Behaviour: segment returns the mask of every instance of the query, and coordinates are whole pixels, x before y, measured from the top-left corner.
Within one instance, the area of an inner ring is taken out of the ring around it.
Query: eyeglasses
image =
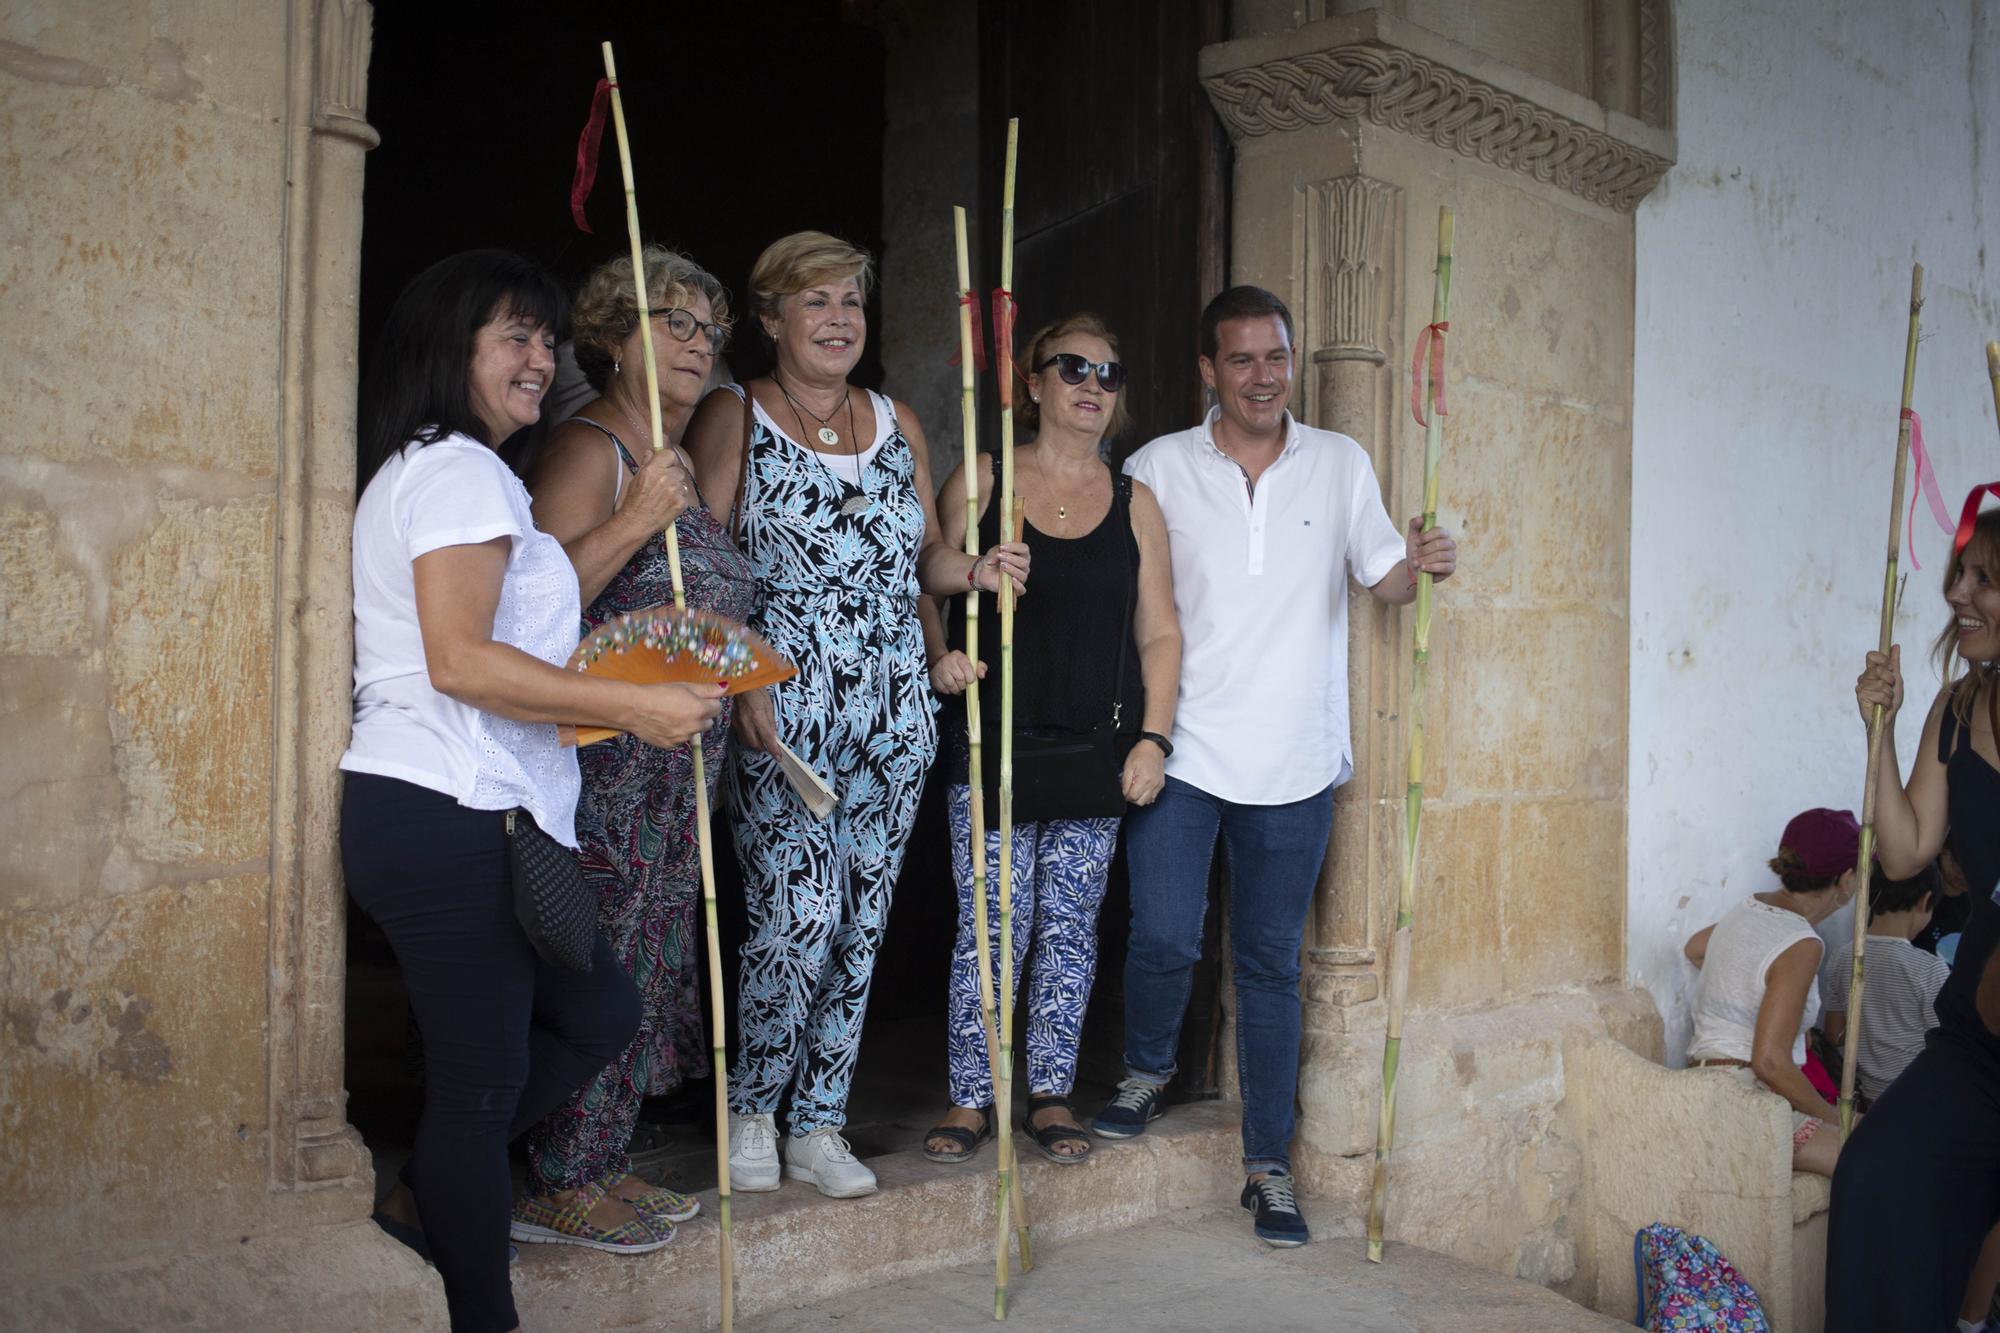
[[[1073,386],[1082,385],[1094,370],[1099,387],[1106,393],[1118,393],[1125,383],[1125,367],[1118,361],[1091,363],[1080,355],[1072,353],[1057,353],[1032,369],[1038,374],[1053,365],[1063,382]]]
[[[676,307],[664,310],[650,311],[651,318],[664,321],[668,330],[678,341],[687,342],[693,339],[697,331],[705,331],[711,353],[719,353],[726,341],[726,333],[717,323],[700,321],[693,313],[683,308]]]

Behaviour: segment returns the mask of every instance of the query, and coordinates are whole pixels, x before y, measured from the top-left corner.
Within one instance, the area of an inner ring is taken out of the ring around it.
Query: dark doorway
[[[428,263],[464,248],[500,245],[540,259],[571,285],[627,246],[615,142],[608,128],[585,235],[570,220],[569,193],[578,137],[601,66],[598,42],[615,42],[637,161],[637,191],[648,236],[687,251],[734,294],[739,326],[728,360],[743,378],[766,369],[741,307],[750,265],[770,239],[810,226],[884,252],[884,34],[894,40],[896,4],[798,0],[707,7],[607,4],[586,16],[505,0],[477,6],[385,0],[377,5],[369,108],[383,143],[368,156],[361,280],[362,358],[398,291]],[[1225,142],[1195,78],[1199,46],[1224,36],[1223,0],[1107,0],[1085,5],[938,0],[977,7],[981,165],[977,265],[987,287],[997,278],[999,174],[1006,115],[1025,121],[1016,267],[1023,331],[1074,308],[1098,309],[1122,335],[1124,359],[1135,368],[1132,430],[1114,445],[1120,456],[1153,435],[1191,425],[1201,407],[1194,362],[1199,306],[1223,281]],[[911,1143],[944,1107],[943,1006],[956,918],[940,768],[935,769],[906,858],[873,988],[856,1087],[856,1149],[866,1155]],[[388,1168],[406,1154],[421,1103],[415,1039],[387,943],[358,913],[350,919],[346,1058],[351,1117]],[[1086,1118],[1122,1069],[1122,960],[1130,904],[1120,857],[1099,928],[1103,951],[1086,1027],[1077,1109]],[[711,1086],[704,1082],[650,1103],[641,1126],[642,1170],[684,1189],[713,1184]],[[1213,1037],[1219,1017],[1212,942],[1189,1013],[1181,1058],[1183,1093],[1213,1096]],[[717,843],[726,993],[733,1011],[735,952],[743,936],[740,888],[724,819]],[[898,312],[882,309],[878,285],[859,383],[880,386],[882,335]],[[956,421],[930,423],[932,438],[957,437]]]
[[[1125,391],[1133,424],[1111,447],[1115,464],[1152,437],[1193,426],[1206,407],[1197,367],[1199,310],[1225,284],[1227,138],[1197,78],[1199,50],[1227,37],[1224,0],[1096,0],[1084,5],[984,0],[980,7],[982,237],[993,238],[988,272],[996,275],[1007,118],[1020,117],[1019,189],[1016,207],[1015,289],[1020,293],[1020,345],[1040,326],[1077,310],[1095,310],[1119,336],[1122,360],[1134,372]],[[1121,847],[1100,919],[1100,968],[1086,1022],[1081,1069],[1099,1082],[1122,1079],[1123,975],[1131,896]],[[1216,1096],[1214,1040],[1220,1026],[1217,884],[1212,884],[1204,952],[1185,1019],[1175,1096]]]
[[[585,234],[571,220],[570,193],[578,141],[602,67],[600,41],[613,41],[634,154],[639,207],[646,235],[694,256],[730,289],[740,324],[728,356],[737,375],[761,374],[763,351],[742,314],[747,274],[763,245],[807,226],[835,232],[879,254],[882,248],[883,44],[877,31],[851,20],[836,0],[781,0],[710,6],[625,3],[553,8],[507,0],[473,4],[386,0],[376,6],[368,113],[383,142],[367,156],[360,296],[361,354],[365,366],[377,331],[403,285],[431,262],[463,249],[492,246],[516,250],[548,265],[571,290],[597,265],[628,250],[616,136],[607,123]],[[421,1102],[420,1048],[386,941],[364,916],[350,913],[346,1030],[350,1116],[386,1167],[406,1155]],[[691,1185],[713,1185],[708,1083],[647,1109],[654,1141],[693,1139]],[[733,964],[742,915],[725,824],[718,842],[726,956]],[[880,385],[879,339],[873,336],[855,379]],[[871,330],[883,327],[879,296],[868,309]]]

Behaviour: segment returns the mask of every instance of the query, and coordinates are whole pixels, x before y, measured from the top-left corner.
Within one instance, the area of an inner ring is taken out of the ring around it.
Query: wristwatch
[[[1171,742],[1164,736],[1158,733],[1149,731],[1142,731],[1139,736],[1140,741],[1151,741],[1156,744],[1162,753],[1163,757],[1171,757],[1174,748]]]

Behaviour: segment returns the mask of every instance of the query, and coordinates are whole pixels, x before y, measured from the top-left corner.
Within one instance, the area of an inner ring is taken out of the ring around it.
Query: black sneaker
[[[1254,1214],[1254,1233],[1273,1247],[1288,1248],[1303,1246],[1311,1239],[1307,1224],[1297,1206],[1292,1178],[1287,1173],[1273,1172],[1260,1180],[1247,1180],[1241,1198],[1241,1206]]]
[[[1116,1140],[1130,1139],[1142,1134],[1149,1123],[1164,1113],[1164,1088],[1137,1078],[1128,1077],[1120,1083],[1114,1096],[1093,1120],[1090,1127],[1099,1137]]]

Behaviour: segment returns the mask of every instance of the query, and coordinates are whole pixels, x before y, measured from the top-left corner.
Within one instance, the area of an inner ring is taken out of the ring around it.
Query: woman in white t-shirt
[[[387,1230],[428,1251],[444,1282],[454,1331],[517,1328],[506,1254],[512,1191],[506,1144],[592,1076],[629,1041],[639,1019],[633,986],[600,939],[589,974],[541,963],[513,911],[505,826],[509,811],[525,815],[557,842],[573,848],[579,767],[558,737],[558,722],[618,727],[662,747],[682,744],[717,715],[720,686],[635,686],[563,670],[579,636],[578,580],[559,542],[534,528],[527,492],[494,451],[511,436],[538,423],[566,305],[561,288],[537,266],[503,251],[471,251],[437,263],[409,283],[387,319],[362,398],[363,491],[354,519],[355,671],[353,740],[343,758],[342,853],[348,891],[392,942],[426,1049],[425,1101],[412,1158],[377,1215]],[[578,1242],[613,1250],[655,1249],[664,1242],[622,1201],[579,1189],[566,1201]]]
[[[1846,900],[1858,851],[1859,827],[1850,811],[1823,809],[1805,811],[1789,822],[1769,866],[1780,878],[1780,887],[1755,894],[1686,942],[1685,954],[1701,971],[1695,997],[1689,1063],[1782,1096],[1791,1105],[1793,1169],[1831,1176],[1840,1150],[1840,1136],[1827,1128],[1837,1115],[1804,1073],[1806,1029],[1819,1017],[1820,999],[1817,978],[1823,946],[1814,927]]]

